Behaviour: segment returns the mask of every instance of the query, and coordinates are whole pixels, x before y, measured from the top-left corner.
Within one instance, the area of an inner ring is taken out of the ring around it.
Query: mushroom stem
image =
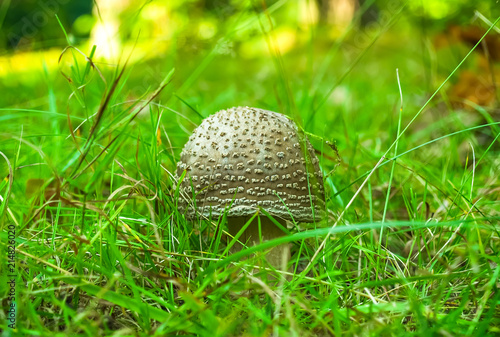
[[[271,240],[285,235],[286,234],[268,218],[264,216],[260,216],[261,229],[261,233],[259,236],[259,219],[256,217],[249,225],[239,238],[240,242],[236,242],[231,249],[231,254],[242,250],[243,246],[240,241],[248,246],[254,246],[261,243],[260,238],[262,236],[262,242]],[[278,270],[286,270],[286,265],[290,258],[290,253],[289,244],[283,244],[273,247],[266,255],[267,262]],[[252,217],[248,216],[249,217],[236,217],[228,219],[228,229],[230,234],[234,237],[248,221]],[[281,219],[275,218],[282,226],[286,227],[286,221]]]

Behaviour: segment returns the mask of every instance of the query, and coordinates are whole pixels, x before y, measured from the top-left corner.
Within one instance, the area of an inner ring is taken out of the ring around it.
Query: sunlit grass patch
[[[305,30],[285,14],[295,8],[285,1],[277,1],[266,9],[242,4],[212,31],[201,34],[203,43],[187,46],[186,38],[215,23],[210,22],[175,33],[180,43],[160,57],[133,58],[143,52],[125,52],[117,62],[93,62],[101,50],[66,48],[56,68],[49,64],[21,95],[7,87],[0,113],[0,197],[2,252],[8,245],[7,225],[15,224],[17,327],[13,335],[86,335],[309,336],[494,335],[500,333],[499,256],[500,247],[499,126],[496,109],[465,102],[475,109],[456,108],[444,93],[477,50],[469,49],[444,67],[437,59],[420,63],[420,41],[408,41],[390,49],[387,42],[401,37],[408,28],[404,3],[391,11],[392,15],[359,40],[360,29],[352,25],[334,41],[315,24]],[[176,165],[181,150],[193,129],[206,117],[223,108],[246,105],[282,112],[292,118],[310,138],[325,177],[327,217],[318,223],[287,223],[288,235],[231,253],[234,238],[228,233],[225,215],[188,220],[178,206],[180,195]],[[287,269],[273,268],[264,258],[271,248],[289,242],[291,254]],[[6,330],[7,276],[2,262],[0,327]],[[254,41],[268,50],[238,55],[252,46]],[[2,81],[14,80],[18,73],[0,74]],[[136,14],[151,17],[154,13]]]

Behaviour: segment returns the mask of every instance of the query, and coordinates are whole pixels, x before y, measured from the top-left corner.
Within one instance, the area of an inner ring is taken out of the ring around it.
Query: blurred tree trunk
[[[121,24],[120,15],[126,10],[130,3],[130,0],[95,0],[95,5],[93,11],[97,21],[92,30],[91,37],[91,43],[96,45],[98,55],[108,59],[116,59],[120,54],[121,42],[121,38],[119,33]]]
[[[330,5],[330,1],[332,0],[316,0],[317,5],[319,14],[319,24],[325,25],[324,24],[329,24],[328,16]]]
[[[365,27],[372,22],[376,22],[379,18],[379,10],[375,2],[370,5],[370,6],[365,12],[361,14],[361,16],[360,23],[361,27]],[[359,2],[359,8],[363,7],[363,5],[368,1],[366,0],[358,0]]]
[[[319,24],[329,24],[342,27],[349,25],[353,18],[356,10],[358,7],[358,0],[316,0],[318,8],[319,14]]]

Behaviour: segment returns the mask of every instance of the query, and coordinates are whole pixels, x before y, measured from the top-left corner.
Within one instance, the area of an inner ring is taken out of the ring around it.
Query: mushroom
[[[228,231],[234,237],[251,217],[261,208],[286,228],[286,221],[311,222],[320,220],[324,214],[324,196],[323,177],[314,150],[304,133],[300,132],[293,121],[281,114],[256,108],[236,107],[226,110],[222,110],[204,120],[193,132],[181,153],[181,158],[177,165],[177,176],[181,177],[185,170],[186,174],[180,185],[181,198],[178,203],[179,210],[185,213],[186,219],[194,219],[198,216],[219,217],[225,213],[228,219]],[[240,236],[239,241],[251,246],[263,241],[271,240],[285,234],[269,218],[260,213]],[[273,248],[266,256],[268,262],[278,269],[282,269],[283,259],[289,251],[287,244]],[[241,244],[236,244],[233,252],[242,248]],[[259,236],[259,219],[261,227]]]

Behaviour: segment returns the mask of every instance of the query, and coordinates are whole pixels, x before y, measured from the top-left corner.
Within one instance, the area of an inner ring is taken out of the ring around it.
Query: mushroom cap
[[[323,176],[313,148],[304,133],[300,133],[295,123],[287,117],[278,113],[256,108],[236,107],[226,110],[222,110],[204,120],[193,132],[181,153],[181,158],[177,165],[177,177],[181,177],[185,169],[187,173],[180,185],[181,196],[178,203],[179,210],[186,213],[187,218],[192,219],[198,215],[217,217],[225,213],[229,217],[251,216],[260,207],[271,214],[289,220],[293,219],[303,222],[311,222],[319,220],[324,216],[324,195]]]

